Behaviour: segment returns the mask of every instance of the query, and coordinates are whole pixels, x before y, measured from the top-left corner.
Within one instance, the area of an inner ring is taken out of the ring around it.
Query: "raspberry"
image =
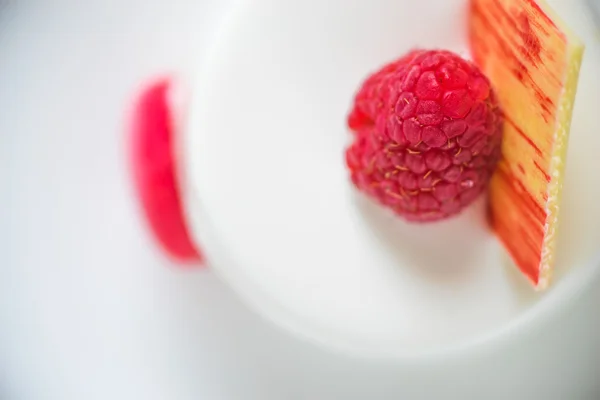
[[[489,81],[474,64],[449,51],[437,50],[413,50],[398,60],[387,65],[367,78],[355,96],[353,108],[348,118],[348,124],[353,133],[353,142],[346,152],[346,163],[350,171],[352,181],[357,188],[410,221],[422,222],[440,220],[457,214],[474,201],[485,189],[499,159],[502,134],[502,114]]]

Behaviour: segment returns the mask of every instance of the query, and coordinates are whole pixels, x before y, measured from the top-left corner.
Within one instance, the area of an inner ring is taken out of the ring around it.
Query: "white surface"
[[[191,198],[187,207],[195,218],[194,229],[213,267],[248,301],[269,318],[304,337],[353,354],[390,357],[429,353],[497,338],[501,331],[520,329],[579,289],[590,269],[599,269],[600,209],[594,201],[599,196],[600,176],[586,172],[597,167],[600,139],[595,131],[600,119],[595,111],[600,99],[600,85],[596,72],[600,63],[597,46],[589,46],[584,63],[573,128],[559,248],[562,252],[553,291],[538,296],[514,268],[506,265],[502,248],[485,227],[483,201],[459,217],[443,223],[420,226],[404,223],[377,205],[354,193],[342,156],[350,137],[344,126],[354,92],[369,72],[415,47],[446,48],[463,53],[468,47],[465,21],[468,2],[464,0],[391,1],[305,0],[256,0],[239,2],[221,29],[194,89],[189,128],[184,143]],[[555,2],[558,11],[587,40],[595,33],[580,2]]]
[[[122,129],[124,110],[138,83],[153,73],[186,65],[191,47],[203,45],[225,2],[155,1],[88,2],[58,1],[19,2],[0,14],[0,177],[3,188],[0,205],[0,398],[10,400],[133,400],[168,400],[393,399],[469,398],[514,399],[594,399],[600,392],[598,377],[600,354],[600,292],[598,282],[572,306],[512,344],[467,358],[417,366],[362,362],[326,354],[267,326],[247,311],[211,273],[180,272],[169,268],[153,247],[139,219],[125,171]]]

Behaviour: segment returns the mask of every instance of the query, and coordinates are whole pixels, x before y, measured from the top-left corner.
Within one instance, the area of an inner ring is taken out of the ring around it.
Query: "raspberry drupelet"
[[[409,221],[422,222],[440,220],[457,214],[474,201],[485,189],[500,157],[502,132],[502,114],[489,81],[474,64],[449,51],[437,50],[414,50],[398,60],[387,65],[367,78],[356,95],[347,123],[353,133],[353,142],[346,151],[346,161],[354,186]]]

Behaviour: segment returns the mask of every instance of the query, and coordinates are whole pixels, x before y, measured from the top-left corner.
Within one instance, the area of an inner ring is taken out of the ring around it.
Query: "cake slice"
[[[570,125],[584,47],[582,42],[543,0],[470,0],[469,38],[474,60],[489,78],[497,93],[505,118],[502,158],[490,183],[490,218],[493,229],[516,265],[538,290],[546,288],[550,281],[555,258],[558,217]]]

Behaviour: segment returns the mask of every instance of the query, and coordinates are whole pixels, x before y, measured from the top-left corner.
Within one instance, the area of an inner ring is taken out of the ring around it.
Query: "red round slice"
[[[135,187],[140,204],[150,229],[161,246],[170,257],[179,262],[190,263],[202,262],[202,256],[190,237],[186,224],[176,173],[174,154],[175,134],[173,115],[168,98],[172,85],[168,79],[162,79],[152,83],[141,91],[135,102],[132,127],[129,133],[132,147],[131,157]]]

